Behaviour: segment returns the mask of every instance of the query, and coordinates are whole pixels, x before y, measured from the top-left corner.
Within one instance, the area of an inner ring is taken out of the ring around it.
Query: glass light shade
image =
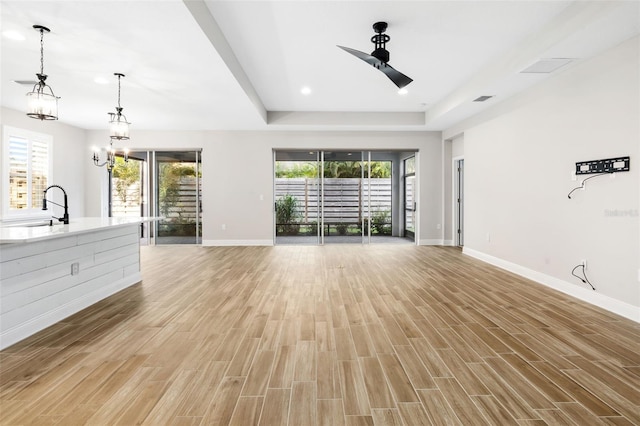
[[[111,139],[124,140],[129,140],[129,123],[121,118],[116,116],[111,120],[110,125],[110,135]]]
[[[30,117],[42,120],[58,120],[58,98],[52,94],[48,94],[41,91],[35,90],[26,94],[27,98],[27,115]]]

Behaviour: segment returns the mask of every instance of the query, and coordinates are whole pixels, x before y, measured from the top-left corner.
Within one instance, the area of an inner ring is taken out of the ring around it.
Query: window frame
[[[47,183],[50,185],[53,180],[53,136],[20,128],[3,125],[2,153],[2,208],[0,220],[4,221],[46,218],[50,217],[50,213],[37,208],[15,209],[10,208],[11,185],[10,184],[10,160],[9,155],[10,139],[13,137],[27,140],[28,163],[27,168],[27,181],[28,183],[27,196],[29,200],[28,205],[31,206],[32,194],[31,188],[32,176],[33,171],[31,161],[33,150],[33,141],[47,144]]]

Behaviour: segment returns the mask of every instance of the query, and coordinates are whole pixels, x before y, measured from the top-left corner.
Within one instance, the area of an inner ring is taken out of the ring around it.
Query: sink
[[[46,226],[50,226],[50,222],[51,221],[48,220],[44,221],[24,222],[5,224],[0,225],[5,228],[24,227],[35,227]]]

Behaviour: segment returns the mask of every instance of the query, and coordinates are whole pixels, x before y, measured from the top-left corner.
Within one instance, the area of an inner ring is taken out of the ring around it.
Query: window
[[[2,207],[3,219],[32,217],[42,215],[42,194],[52,180],[52,136],[15,128],[4,125],[3,138],[3,153],[2,168],[3,192]]]

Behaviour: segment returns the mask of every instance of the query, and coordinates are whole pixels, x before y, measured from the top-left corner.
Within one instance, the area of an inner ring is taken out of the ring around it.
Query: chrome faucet
[[[64,224],[69,224],[68,204],[66,191],[62,187],[58,185],[51,185],[44,190],[43,197],[42,210],[48,210],[47,206],[47,202],[51,203],[64,208],[64,214],[62,218],[59,218],[52,216],[53,218],[58,220]],[[63,192],[64,196],[64,205],[59,204],[53,201],[46,199],[46,195],[47,191],[52,188],[59,188]],[[53,222],[51,220],[50,225],[53,225]]]

